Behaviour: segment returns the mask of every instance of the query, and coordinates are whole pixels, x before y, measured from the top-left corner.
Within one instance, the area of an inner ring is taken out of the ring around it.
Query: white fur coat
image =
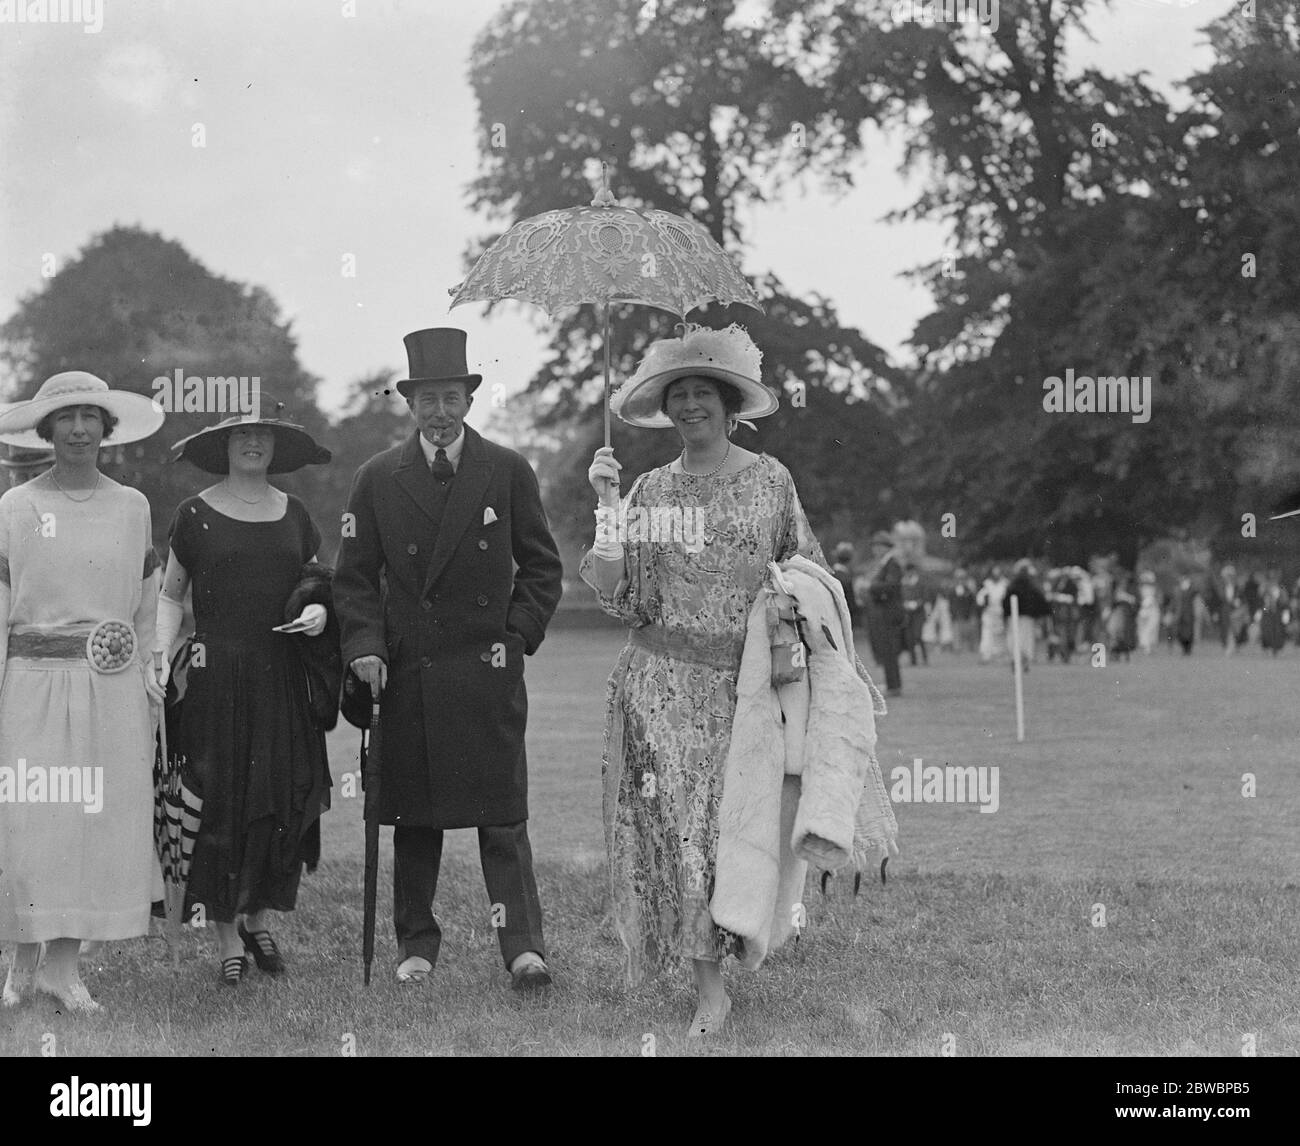
[[[801,902],[808,864],[831,871],[853,862],[862,871],[880,855],[897,854],[897,826],[875,755],[875,713],[885,713],[884,701],[855,656],[849,615],[841,586],[832,575],[800,555],[771,567],[770,584],[793,596],[809,654],[804,680],[774,688],[771,682],[771,638],[767,616],[767,591],[760,593],[750,614],[737,685],[737,702],[724,774],[715,887],[709,908],[715,923],[745,939],[744,965],[754,969],[801,924]]]

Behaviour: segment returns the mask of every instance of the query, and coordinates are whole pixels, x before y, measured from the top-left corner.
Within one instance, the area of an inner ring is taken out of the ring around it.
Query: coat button
[[[481,607],[485,607],[488,603],[488,598],[482,594],[477,597],[477,604]]]
[[[421,601],[421,608],[426,611],[430,610],[432,607],[432,603],[426,599]]]
[[[485,651],[480,654],[480,660],[485,663],[490,662],[492,658],[492,653]]]
[[[422,667],[427,668],[431,667],[432,662],[430,657],[424,656],[421,660]]]
[[[413,556],[417,554],[418,550],[418,546],[414,543],[410,543],[412,544],[408,544],[407,549],[408,554]]]
[[[478,547],[482,550],[486,550],[488,547],[488,541],[480,539],[478,543]]]

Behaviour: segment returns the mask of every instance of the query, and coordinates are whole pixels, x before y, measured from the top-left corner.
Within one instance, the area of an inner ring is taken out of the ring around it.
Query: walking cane
[[[370,984],[375,942],[378,858],[379,846],[379,810],[381,747],[380,724],[380,698],[377,691],[371,691],[371,718],[368,744],[363,771],[365,841],[364,856],[363,910],[363,979],[366,986]]]

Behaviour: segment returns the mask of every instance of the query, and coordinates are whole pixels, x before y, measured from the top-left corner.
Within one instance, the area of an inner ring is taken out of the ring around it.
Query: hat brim
[[[224,475],[229,473],[228,441],[230,433],[240,426],[262,426],[272,430],[275,440],[275,449],[267,474],[281,474],[293,472],[307,465],[328,463],[332,458],[332,452],[321,446],[303,429],[290,423],[248,418],[229,419],[182,439],[173,445],[177,460],[185,460],[206,472]]]
[[[401,380],[396,383],[396,389],[405,398],[409,398],[413,390],[426,383],[447,383],[460,381],[466,383],[466,395],[472,394],[482,380],[482,374],[467,374],[442,377],[433,377],[406,379]]]
[[[36,449],[48,449],[50,444],[35,434],[35,427],[50,413],[72,406],[98,406],[108,411],[118,421],[112,433],[104,439],[103,446],[110,447],[141,440],[157,432],[164,423],[165,413],[150,399],[138,394],[119,390],[89,391],[33,399],[17,403],[0,413],[0,442]]]
[[[776,396],[768,387],[753,379],[722,368],[708,365],[685,365],[651,375],[616,393],[611,400],[611,411],[628,424],[643,428],[670,428],[673,424],[670,418],[660,409],[664,390],[680,377],[697,376],[713,378],[730,383],[742,393],[743,405],[734,415],[741,419],[753,419],[768,416],[778,409],[779,403]]]
[[[35,451],[49,451],[51,447],[50,443],[42,438],[33,429],[0,434],[0,445]],[[22,405],[22,403],[5,402],[0,404],[0,415]]]

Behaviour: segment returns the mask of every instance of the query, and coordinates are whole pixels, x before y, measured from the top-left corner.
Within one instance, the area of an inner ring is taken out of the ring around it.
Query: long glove
[[[165,688],[171,672],[170,652],[181,630],[184,620],[184,611],[183,606],[164,594],[159,594],[157,598],[156,615],[156,629],[150,650],[162,650],[162,671],[159,678],[159,684]]]
[[[152,654],[155,644],[156,615],[159,574],[156,570],[142,580],[141,600],[133,619],[137,640],[137,655],[144,665],[147,683],[146,687],[152,703],[162,705],[165,695],[165,676],[160,680],[155,668]]]
[[[323,632],[327,624],[328,612],[325,605],[317,603],[305,605],[299,616],[293,623],[302,623],[309,626],[302,630],[303,635],[311,637],[318,636]]]

